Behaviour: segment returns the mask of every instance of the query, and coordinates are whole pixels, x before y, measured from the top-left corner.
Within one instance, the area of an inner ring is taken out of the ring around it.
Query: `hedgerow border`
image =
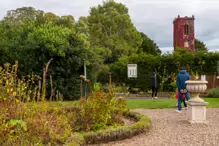
[[[149,131],[152,125],[152,123],[150,119],[148,117],[135,112],[126,112],[125,115],[125,117],[130,118],[136,121],[136,123],[131,126],[121,126],[116,128],[104,130],[102,130],[95,132],[76,133],[75,132],[69,140],[68,138],[66,145],[70,146],[72,145],[76,146],[88,144],[96,144],[103,143],[120,140],[126,139],[134,136],[140,134],[140,133]]]

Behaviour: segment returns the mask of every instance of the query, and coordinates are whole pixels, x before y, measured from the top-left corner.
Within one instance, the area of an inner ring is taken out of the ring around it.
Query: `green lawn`
[[[172,99],[168,100],[127,100],[127,104],[130,109],[158,109],[173,108],[177,108],[176,105],[177,101],[175,99]],[[219,98],[204,98],[205,101],[209,103],[208,108],[219,108]],[[63,102],[59,102],[55,104],[61,104],[62,106],[71,108],[72,107],[78,107],[80,106],[78,101],[67,101]]]
[[[178,102],[174,99],[170,99],[172,100],[127,100],[128,107],[131,109],[157,109],[172,108],[176,108],[176,103]],[[209,103],[208,108],[219,108],[219,98],[204,98],[205,101]]]

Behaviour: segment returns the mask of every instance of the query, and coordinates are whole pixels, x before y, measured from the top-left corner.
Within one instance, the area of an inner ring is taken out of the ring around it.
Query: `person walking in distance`
[[[154,73],[154,74],[152,78],[152,99],[157,99],[158,85],[158,78],[155,72]],[[154,96],[155,96],[155,97],[154,98]]]
[[[188,94],[186,88],[186,83],[184,83],[188,80],[190,80],[190,76],[189,75],[186,71],[186,68],[184,67],[182,67],[181,72],[178,74],[176,82],[179,94],[178,99],[178,108],[177,112],[181,113],[182,109],[182,104],[183,100],[186,100],[182,98],[184,97],[182,96],[186,96],[186,99],[189,99],[187,98]],[[185,102],[184,103],[186,110],[187,108],[187,106]]]

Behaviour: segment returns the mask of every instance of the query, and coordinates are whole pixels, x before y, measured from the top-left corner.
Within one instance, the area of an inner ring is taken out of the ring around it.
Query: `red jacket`
[[[179,93],[177,93],[176,96],[176,100],[178,100]],[[183,99],[187,98],[186,97],[186,94],[183,94]]]

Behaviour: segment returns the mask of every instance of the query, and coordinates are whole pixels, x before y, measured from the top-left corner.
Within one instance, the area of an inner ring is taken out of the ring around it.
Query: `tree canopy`
[[[114,73],[113,77],[116,82],[121,83],[134,84],[135,82],[127,79],[126,75],[127,63],[137,63],[140,68],[140,77],[138,80],[142,87],[150,87],[146,83],[150,81],[149,79],[141,80],[146,76],[151,76],[151,73],[156,70],[162,74],[165,69],[173,74],[178,66],[190,64],[196,70],[211,74],[216,69],[211,66],[209,72],[206,67],[214,64],[218,58],[217,54],[213,54],[203,55],[203,50],[207,50],[206,46],[203,42],[196,40],[195,44],[198,51],[198,57],[184,50],[179,50],[173,54],[169,54],[161,55],[161,51],[155,41],[154,41],[147,36],[147,32],[139,32],[134,25],[129,15],[128,8],[121,3],[118,3],[112,0],[108,0],[97,6],[91,8],[87,17],[81,17],[76,21],[74,17],[70,15],[64,16],[58,16],[50,12],[45,12],[41,10],[37,10],[32,7],[24,7],[13,10],[9,10],[4,18],[0,23],[0,66],[7,62],[12,64],[17,60],[19,63],[19,77],[32,73],[41,77],[43,76],[47,62],[52,59],[48,72],[47,79],[52,78],[53,82],[46,85],[48,89],[53,88],[55,92],[58,92],[64,95],[65,99],[70,100],[79,98],[80,90],[80,80],[79,76],[83,74],[84,59],[87,67],[87,77],[91,80],[91,84],[98,82],[107,83],[109,80],[109,70]],[[200,70],[200,64],[202,67]]]
[[[207,46],[204,44],[205,43],[197,39],[195,39],[195,45],[196,51],[208,51]]]
[[[112,62],[117,61],[119,57],[123,56],[130,55],[137,52],[137,48],[141,45],[142,41],[141,35],[140,34],[137,30],[132,22],[128,13],[128,8],[124,5],[120,3],[116,3],[115,1],[111,0],[107,1],[104,1],[102,5],[99,5],[96,7],[91,8],[90,13],[88,17],[89,32],[91,45],[93,46],[97,46],[104,49],[108,56],[107,55],[106,61],[108,62]]]
[[[59,91],[63,94],[68,98],[72,99],[77,98],[75,94],[76,91],[79,90],[79,85],[72,86],[72,83],[76,83],[80,74],[80,69],[82,62],[83,57],[86,57],[85,54],[88,46],[86,40],[81,33],[77,33],[75,21],[73,16],[65,16],[59,17],[54,14],[50,13],[46,13],[42,11],[29,7],[25,7],[14,10],[10,10],[2,21],[0,25],[0,47],[2,51],[4,58],[1,63],[2,64],[6,62],[12,63],[16,60],[20,61],[19,62],[20,69],[19,76],[30,74],[34,71],[34,74],[42,76],[45,69],[46,63],[52,58],[54,59],[49,70],[49,74],[54,75],[53,82],[57,91]],[[71,89],[75,87],[75,91]]]
[[[142,32],[140,33],[143,40],[142,44],[140,46],[140,50],[137,52],[143,52],[148,53],[154,55],[162,54],[161,53],[161,51],[155,42],[148,37],[147,35]]]

